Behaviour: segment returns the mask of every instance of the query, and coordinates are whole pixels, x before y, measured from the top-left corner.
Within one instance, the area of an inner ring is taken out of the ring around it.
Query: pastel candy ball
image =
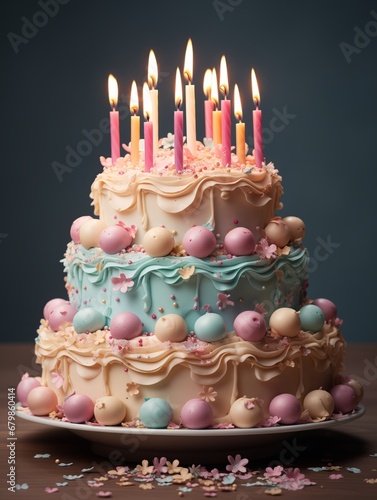
[[[194,398],[186,402],[182,408],[180,416],[183,425],[190,429],[203,429],[208,427],[212,425],[213,419],[213,410],[209,403],[202,399],[198,398]]]
[[[337,317],[337,308],[335,304],[331,301],[325,298],[318,298],[313,301],[313,304],[321,308],[322,312],[323,312],[325,317],[325,321],[328,322],[332,323]]]
[[[27,398],[31,390],[41,385],[38,379],[27,375],[28,376],[24,376],[17,386],[16,391],[17,400],[20,402],[22,406],[27,406]]]
[[[286,307],[282,307],[274,311],[271,316],[269,322],[270,328],[272,333],[277,334],[283,337],[293,337],[297,336],[300,332],[301,328],[301,324],[299,316],[295,310],[291,308]]]
[[[110,324],[110,335],[116,339],[125,339],[129,340],[138,336],[142,334],[142,323],[138,316],[133,313],[129,312],[120,312],[113,317]]]
[[[344,384],[337,384],[329,391],[334,401],[334,410],[336,413],[340,413],[344,414],[353,411],[356,407],[358,403],[358,399],[357,395],[355,391],[351,386]]]
[[[182,242],[184,248],[189,255],[199,258],[204,258],[209,256],[214,250],[216,246],[216,238],[212,231],[205,227],[201,226],[194,226],[185,232]]]
[[[232,405],[230,409],[229,415],[233,424],[234,425],[239,428],[250,428],[254,427],[258,425],[263,421],[264,417],[262,406],[260,401],[256,398],[249,398],[245,396],[236,400]]]
[[[197,337],[201,340],[207,342],[213,342],[218,341],[222,339],[226,336],[226,326],[223,319],[219,314],[215,313],[207,313],[197,319],[194,325],[194,332]]]
[[[47,302],[44,307],[43,313],[43,317],[47,320],[52,311],[58,306],[62,305],[66,305],[69,304],[69,301],[65,299],[61,298],[54,298]]]
[[[325,322],[325,316],[320,308],[313,304],[309,304],[302,307],[299,312],[299,316],[302,330],[307,331],[314,333],[318,332],[322,330]]]
[[[75,244],[79,244],[80,242],[80,229],[83,223],[93,218],[90,216],[82,216],[78,218],[72,223],[70,230],[70,236],[72,240]]]
[[[117,425],[124,421],[126,414],[127,410],[125,405],[122,400],[115,396],[105,396],[96,400],[94,407],[94,414],[95,418],[100,425],[107,425],[105,426]]]
[[[40,416],[48,415],[50,413],[56,410],[56,407],[58,403],[58,399],[55,393],[51,388],[44,386],[37,386],[30,391],[27,397],[27,405],[33,415]]]
[[[264,316],[259,313],[255,311],[244,311],[235,318],[233,326],[235,331],[236,335],[247,341],[256,342],[262,340],[266,332],[267,328]]]
[[[77,313],[77,309],[68,302],[62,304],[55,307],[49,314],[47,319],[52,330],[54,331],[58,331],[60,325],[66,322],[72,322],[74,317]]]
[[[165,400],[161,398],[150,398],[144,402],[140,408],[139,416],[141,421],[146,427],[151,428],[166,428],[172,419],[173,415],[173,411],[169,403]]]
[[[243,256],[250,255],[254,252],[255,246],[255,239],[253,233],[248,228],[242,227],[237,227],[228,232],[225,237],[224,242],[225,248],[227,252],[233,255],[238,256]]]
[[[168,255],[173,249],[175,245],[175,241],[173,236],[169,230],[165,228],[161,227],[155,227],[146,232],[143,239],[143,245],[146,252],[149,256],[154,257],[160,257]]]
[[[291,241],[295,241],[297,242],[302,241],[305,235],[306,229],[304,222],[299,218],[295,216],[289,216],[284,218],[283,219],[283,220],[288,227],[290,232],[290,237]]]
[[[86,308],[82,309],[76,313],[73,319],[73,324],[74,328],[77,333],[93,332],[101,329],[105,326],[106,322],[106,317],[99,311],[91,307]]]
[[[79,232],[80,241],[83,246],[87,249],[95,247],[99,247],[99,238],[102,231],[106,228],[106,224],[102,220],[90,218],[82,223]]]
[[[299,419],[302,412],[301,405],[299,401],[294,395],[287,393],[283,393],[273,398],[270,403],[269,408],[269,414],[280,418],[280,423],[285,424],[292,424],[296,423]]]
[[[342,383],[349,386],[355,391],[356,397],[356,406],[358,405],[363,398],[364,394],[364,389],[361,383],[356,380],[349,377],[346,377],[346,378]]]
[[[126,249],[130,245],[132,238],[129,232],[125,228],[120,225],[114,225],[108,227],[102,231],[99,237],[99,245],[101,249],[105,252],[109,254],[114,254],[119,253],[122,249]]]
[[[330,393],[321,389],[320,389],[309,392],[304,399],[303,404],[303,408],[308,411],[309,414],[312,419],[321,419],[330,417],[334,411],[334,401]]]
[[[187,326],[185,321],[180,315],[174,314],[167,314],[158,319],[156,323],[154,332],[156,337],[162,342],[180,342],[186,339],[188,332]]]
[[[94,413],[94,403],[91,398],[84,394],[73,394],[66,399],[63,404],[63,411],[65,415],[69,422],[76,423],[80,423],[85,422],[89,420],[93,417]]]
[[[288,244],[291,238],[291,233],[289,228],[287,224],[281,219],[277,219],[271,221],[265,228],[265,234],[267,238],[271,243],[276,245],[281,248],[282,248]]]

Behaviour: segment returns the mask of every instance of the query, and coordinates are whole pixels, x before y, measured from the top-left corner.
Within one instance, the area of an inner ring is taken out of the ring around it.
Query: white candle
[[[158,148],[159,134],[159,121],[158,98],[158,90],[155,88],[157,84],[158,78],[158,70],[156,58],[153,50],[151,50],[149,55],[148,66],[148,83],[150,87],[151,107],[151,115],[150,119],[153,124],[153,143],[154,149],[156,152]]]
[[[195,87],[192,83],[193,73],[193,48],[191,39],[189,39],[187,45],[184,63],[184,75],[188,83],[185,87],[186,109],[186,125],[187,145],[192,155],[195,155],[196,151],[196,115],[195,92]]]

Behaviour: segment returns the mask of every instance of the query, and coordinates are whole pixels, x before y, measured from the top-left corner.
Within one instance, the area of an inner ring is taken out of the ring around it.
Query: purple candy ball
[[[237,227],[228,232],[225,237],[224,242],[225,247],[227,252],[233,255],[238,256],[244,256],[251,255],[255,248],[255,239],[253,233],[248,228],[242,227]]]
[[[198,398],[195,398],[188,401],[184,405],[181,410],[181,419],[184,426],[190,429],[203,429],[208,427],[212,424],[213,420],[213,410],[209,403],[202,399]]]
[[[110,324],[110,333],[113,338],[118,339],[125,339],[129,340],[138,336],[142,334],[142,323],[138,316],[133,313],[129,312],[120,312],[113,317]]]
[[[353,411],[356,407],[358,403],[357,395],[355,391],[350,385],[343,384],[336,385],[329,391],[334,401],[334,410],[336,413],[340,413],[344,414]]]
[[[293,424],[297,422],[300,416],[302,411],[300,402],[294,395],[287,393],[283,393],[273,398],[270,403],[269,408],[269,414],[280,418],[280,423],[288,425]]]
[[[183,237],[182,243],[184,248],[188,254],[194,257],[200,258],[204,258],[209,256],[214,250],[216,246],[216,238],[212,231],[207,228],[203,226],[194,226],[187,230]]]
[[[245,340],[253,342],[257,342],[263,339],[267,329],[266,323],[263,315],[255,311],[244,311],[235,318],[233,326],[236,334],[238,336]]]
[[[81,423],[89,420],[93,417],[94,413],[94,403],[91,398],[84,394],[73,394],[66,399],[63,404],[63,411],[65,415],[69,422],[76,423]]]
[[[327,323],[332,322],[337,318],[337,308],[335,304],[329,300],[325,298],[318,298],[313,301],[313,304],[320,308],[325,316],[325,320]]]

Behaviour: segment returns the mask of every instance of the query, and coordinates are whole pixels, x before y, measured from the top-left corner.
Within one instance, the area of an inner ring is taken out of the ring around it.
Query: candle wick
[[[185,70],[187,71],[184,71],[184,75],[187,80],[189,85],[191,85],[191,79],[189,71]]]

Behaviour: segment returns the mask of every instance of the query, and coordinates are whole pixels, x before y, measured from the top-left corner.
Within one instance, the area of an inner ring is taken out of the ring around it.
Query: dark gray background
[[[297,215],[307,223],[307,235],[304,242],[312,254],[309,294],[312,298],[324,296],[334,301],[344,322],[343,331],[348,341],[373,341],[377,335],[374,318],[376,274],[375,256],[376,206],[377,1],[222,0],[172,1],[66,0],[54,17],[43,18],[39,1],[4,1],[1,7],[1,49],[3,65],[1,84],[3,152],[0,205],[0,235],[2,318],[1,341],[33,341],[45,302],[56,296],[65,296],[61,259],[68,241],[71,222],[80,215],[92,214],[89,197],[90,185],[100,169],[99,155],[109,156],[109,135],[59,181],[51,166],[54,161],[65,164],[66,146],[76,149],[85,137],[83,131],[97,129],[101,120],[108,116],[107,77],[111,71],[117,78],[125,107],[133,78],[141,85],[145,77],[149,49],[154,48],[159,65],[160,137],[173,131],[174,79],[176,65],[182,67],[187,39],[192,36],[194,48],[194,82],[196,86],[198,138],[203,138],[202,114],[202,80],[206,67],[219,66],[221,55],[226,54],[231,88],[238,81],[242,97],[247,134],[251,134],[250,68],[255,67],[260,85],[266,142],[265,149],[267,160],[275,163],[284,179],[283,215]],[[14,49],[9,39],[10,33],[21,36],[25,19],[44,26]],[[285,110],[291,116],[278,133],[270,128],[271,118]],[[121,121],[121,141],[129,141],[129,119]],[[325,249],[322,243],[327,241],[338,245]],[[370,32],[368,37],[356,36],[357,32]]]

